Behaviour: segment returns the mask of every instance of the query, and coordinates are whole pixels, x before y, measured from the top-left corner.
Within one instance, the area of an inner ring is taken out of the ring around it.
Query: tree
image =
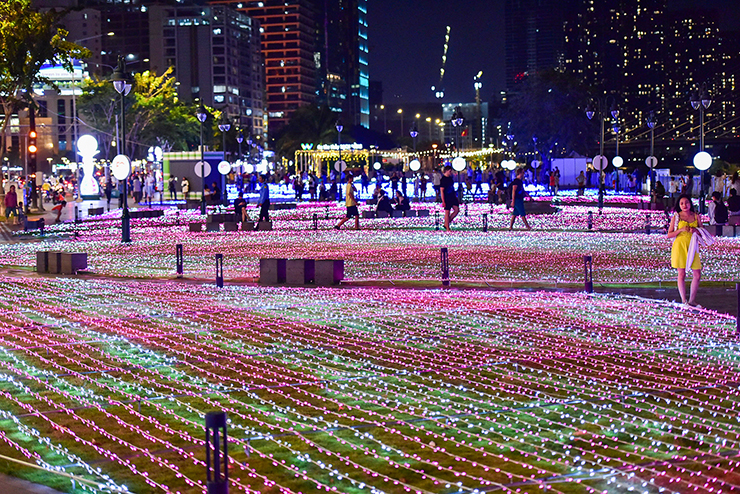
[[[150,146],[158,145],[167,150],[188,150],[199,141],[199,123],[195,117],[196,106],[179,103],[175,89],[175,80],[171,75],[173,71],[171,67],[161,75],[148,71],[135,75],[132,93],[125,99],[126,125],[125,133],[127,154],[131,156],[144,156]],[[115,135],[116,115],[120,115],[120,97],[109,80],[87,79],[82,88],[82,94],[78,101],[78,110],[84,123],[97,132],[104,152],[109,156],[110,143]]]
[[[337,143],[337,136],[336,123],[338,116],[326,105],[319,107],[312,105],[307,105],[296,110],[278,138],[276,145],[276,153],[281,156],[292,158],[297,150],[301,149],[301,143],[326,144]],[[343,132],[343,136],[349,134]]]
[[[537,138],[537,149],[547,160],[558,154],[558,150],[563,150],[567,153],[576,150],[583,155],[594,141],[595,135],[592,125],[586,117],[584,111],[588,101],[587,89],[582,83],[571,75],[552,70],[538,73],[526,79],[512,99],[506,116],[511,123],[511,130],[518,142],[532,142],[533,137]]]
[[[45,63],[59,64],[71,71],[73,58],[82,58],[90,56],[90,51],[65,39],[69,33],[59,25],[59,21],[66,15],[67,11],[50,10],[45,12],[38,12],[31,7],[30,0],[15,0],[0,2],[0,77],[0,102],[4,114],[0,123],[0,135],[2,139],[0,147],[0,159],[6,148],[4,140],[10,117],[19,110],[33,104],[31,97],[33,86],[40,84],[55,85],[40,74],[40,68]]]

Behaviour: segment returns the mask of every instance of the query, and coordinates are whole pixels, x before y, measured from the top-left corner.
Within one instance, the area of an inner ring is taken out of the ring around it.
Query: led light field
[[[231,492],[551,492],[734,492],[740,481],[737,456],[740,443],[738,414],[740,372],[734,319],[722,314],[637,298],[544,293],[378,289],[276,289],[214,286],[164,281],[146,283],[2,277],[5,289],[0,318],[0,452],[133,492],[204,492],[204,413],[224,409],[230,418]]]

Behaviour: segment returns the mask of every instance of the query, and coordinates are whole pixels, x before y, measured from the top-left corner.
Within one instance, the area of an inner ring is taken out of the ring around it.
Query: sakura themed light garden
[[[670,303],[623,296],[468,290],[418,290],[363,288],[323,289],[260,288],[165,281],[146,282],[19,277],[1,276],[5,292],[2,303],[0,366],[0,453],[81,478],[74,492],[205,492],[203,414],[216,409],[229,413],[230,492],[474,493],[493,492],[734,492],[739,484],[740,423],[736,412],[740,375],[734,317],[704,310],[692,310]],[[51,473],[34,478],[68,491],[72,488],[69,480]]]

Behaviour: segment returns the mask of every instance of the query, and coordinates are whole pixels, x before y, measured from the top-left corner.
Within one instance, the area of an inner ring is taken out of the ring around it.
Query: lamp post
[[[341,120],[337,120],[335,124],[335,127],[338,133],[338,156],[339,154],[338,162],[339,164],[342,160],[341,151],[341,133],[343,129],[343,126]],[[338,171],[341,173],[341,170]]]
[[[201,103],[196,114],[196,116],[200,123],[200,139],[201,161],[201,178],[202,182],[201,199],[201,205],[200,209],[201,215],[206,215],[205,189],[205,183],[206,179],[205,174],[205,166],[203,144],[203,125],[207,117],[207,114],[205,108],[202,103]]]
[[[132,85],[127,76],[126,71],[126,63],[123,57],[119,56],[117,66],[111,77],[115,89],[121,96],[121,123],[122,129],[121,154],[125,156],[126,152],[125,117],[125,97],[131,91]],[[127,202],[127,177],[123,181],[123,200],[122,223],[122,242],[127,243],[131,242],[130,231],[130,215]]]
[[[600,150],[598,158],[600,174],[600,179],[598,197],[598,206],[600,214],[603,208],[605,179],[604,169],[606,165],[606,160],[604,156],[604,123],[606,108],[611,98],[612,102],[610,112],[613,118],[617,119],[619,115],[619,110],[616,101],[612,95],[608,95],[602,98],[598,98],[596,107],[591,103],[587,106],[586,115],[590,121],[597,112],[600,122]]]
[[[415,123],[414,123],[409,133],[412,138],[413,144],[413,151],[415,155],[416,153],[416,139],[418,135],[418,130]]]
[[[401,108],[400,107],[397,111],[398,115],[399,113],[400,121],[400,131],[399,138],[403,136],[403,109]]]
[[[219,130],[222,134],[223,157],[223,161],[227,161],[226,148],[226,133],[231,129],[231,125],[226,114],[226,110],[225,107],[222,113],[221,121],[218,126]],[[226,175],[221,174],[222,178],[222,202],[224,205],[228,205],[228,199],[226,191]]]
[[[700,150],[694,158],[694,162],[697,163],[696,157],[700,153],[704,153],[704,113],[706,109],[708,109],[712,101],[710,97],[705,82],[701,86],[699,91],[694,91],[691,96],[690,103],[694,110],[698,109],[700,112]],[[703,169],[699,168],[700,178],[700,189],[699,198],[700,214],[705,214],[706,210],[704,184],[704,172],[708,167]],[[700,159],[698,162],[703,164],[707,161]]]
[[[383,110],[384,124],[384,134],[386,134],[388,133],[387,126],[387,118],[386,109],[385,105],[381,104],[380,107],[381,110]]]
[[[460,157],[461,151],[461,126],[463,125],[464,119],[462,112],[460,107],[458,105],[453,111],[451,119],[451,123],[455,132],[455,143],[457,152],[457,156]],[[458,172],[458,195],[461,201],[463,196],[463,192],[461,182],[461,170],[457,170]]]
[[[238,153],[240,165],[239,173],[240,179],[236,182],[243,187],[242,174],[244,169],[243,165],[242,146],[242,142],[244,141],[244,137],[241,129],[239,129],[236,138],[238,145]],[[238,192],[241,197],[242,189],[240,188]]]
[[[615,134],[616,138],[616,147],[615,156],[612,161],[612,163],[616,169],[616,174],[615,193],[619,191],[619,170],[624,162],[622,158],[619,154],[619,136],[621,128],[617,120],[613,125],[612,129]]]
[[[651,208],[652,210],[653,195],[655,184],[655,175],[654,168],[657,163],[657,160],[654,155],[654,128],[657,122],[653,111],[651,111],[646,119],[646,123],[650,131],[650,154],[646,161],[650,169],[650,200]]]

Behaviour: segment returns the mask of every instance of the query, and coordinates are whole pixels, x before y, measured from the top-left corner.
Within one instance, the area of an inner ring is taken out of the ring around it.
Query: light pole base
[[[201,200],[200,207],[200,211],[201,215],[206,215],[206,205],[205,200]]]
[[[130,228],[130,217],[128,209],[124,209],[122,216],[122,243],[131,243]]]

